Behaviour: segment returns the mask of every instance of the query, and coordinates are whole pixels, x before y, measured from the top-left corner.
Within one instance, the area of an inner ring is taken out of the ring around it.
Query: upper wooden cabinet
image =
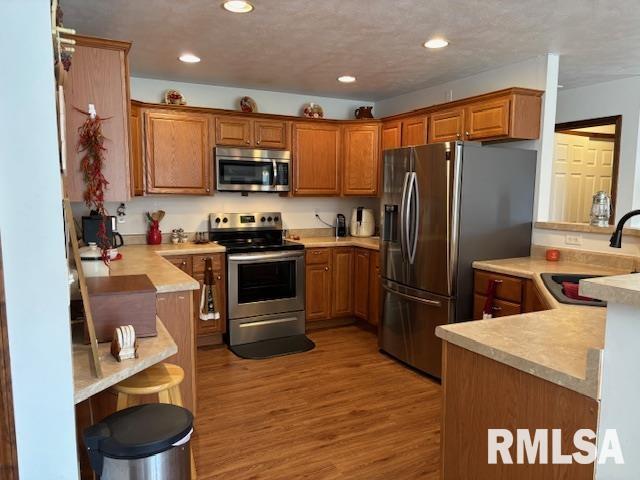
[[[260,148],[283,149],[289,148],[290,122],[264,119],[251,119],[246,117],[220,116],[215,119],[216,141],[216,145],[223,146],[255,147]]]
[[[409,146],[422,145],[427,143],[427,117],[423,115],[416,116],[402,119],[402,146]]]
[[[454,108],[449,108],[445,105],[430,114],[429,143],[458,140],[466,140],[486,141],[497,140],[516,140],[535,139],[539,138],[540,130],[541,99],[540,92],[521,89],[512,89],[506,93],[491,94],[466,102],[461,100],[459,105]]]
[[[464,130],[464,124],[465,112],[463,107],[453,109],[435,112],[430,115],[429,122],[429,143],[452,141],[458,140],[462,138]]]
[[[143,122],[140,107],[133,105],[131,107],[130,119],[131,159],[131,187],[133,196],[143,196],[145,192],[144,183],[144,169],[143,146]]]
[[[216,139],[215,141],[216,145],[229,146],[240,146],[249,147],[252,143],[252,125],[251,120],[245,117],[216,117],[215,122]]]
[[[402,146],[402,121],[398,120],[383,122],[382,127],[382,150],[398,148]]]
[[[209,145],[211,116],[206,114],[175,112],[161,111],[146,111],[144,115],[145,139],[145,155],[147,175],[147,193],[206,195],[211,192],[211,182],[212,150]]]
[[[343,195],[352,195],[373,196],[377,195],[380,178],[380,124],[351,124],[344,127],[343,133],[344,149],[343,178],[343,186],[342,191]]]
[[[340,182],[341,156],[341,127],[333,123],[323,122],[295,122],[293,129],[294,181],[294,195],[339,195],[341,188]]]
[[[97,113],[104,121],[102,125],[102,132],[105,138],[105,158],[103,173],[109,184],[105,191],[105,201],[127,201],[131,195],[131,187],[129,125],[129,89],[128,52],[131,44],[127,42],[114,41],[82,36],[72,36],[76,41],[72,64],[64,84],[65,102],[67,166],[65,181],[66,193],[71,201],[82,201],[85,188],[84,176],[80,169],[80,163],[83,153],[78,152],[79,127],[86,121],[89,103],[95,105]]]

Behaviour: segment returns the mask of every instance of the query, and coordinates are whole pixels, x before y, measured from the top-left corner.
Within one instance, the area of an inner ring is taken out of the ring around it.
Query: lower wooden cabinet
[[[226,267],[225,254],[219,253],[220,254],[202,255],[192,255],[193,270],[191,276],[197,280],[200,286],[199,290],[194,293],[194,322],[196,326],[196,336],[200,338],[209,335],[219,335],[226,332]],[[220,319],[204,321],[199,318],[199,312],[202,288],[204,284],[204,278],[205,266],[207,258],[211,258],[216,291],[216,298],[220,315]]]
[[[180,387],[184,406],[195,414],[196,410],[196,383],[195,379],[196,369],[194,327],[192,310],[193,306],[191,290],[182,292],[162,293],[157,295],[157,315],[161,320],[174,340],[178,348],[178,353],[164,361],[181,366],[185,373],[185,377]]]
[[[377,325],[380,314],[380,296],[379,253],[368,249],[348,247],[307,248],[306,255],[306,318],[308,322],[353,316],[364,320],[373,325]]]
[[[498,281],[493,304],[493,317],[500,317],[549,309],[532,280],[475,269],[474,274],[474,306],[473,319],[482,319],[484,306],[487,299],[486,295],[489,282],[493,280]]]

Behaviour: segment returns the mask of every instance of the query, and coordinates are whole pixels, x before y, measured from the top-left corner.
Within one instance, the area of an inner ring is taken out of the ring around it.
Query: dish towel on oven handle
[[[205,263],[205,272],[203,286],[201,294],[199,310],[199,318],[204,321],[217,320],[220,318],[220,314],[217,308],[218,302],[216,295],[215,282],[214,278],[211,258],[206,258]]]
[[[486,293],[486,300],[483,308],[482,317],[484,319],[488,319],[493,318],[493,313],[495,309],[494,303],[496,292],[497,286],[502,282],[498,280],[492,279],[488,283]]]

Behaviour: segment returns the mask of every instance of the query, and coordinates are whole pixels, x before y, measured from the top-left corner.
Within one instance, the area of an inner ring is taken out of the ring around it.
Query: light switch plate
[[[565,244],[577,246],[582,245],[582,235],[568,234],[565,237]]]

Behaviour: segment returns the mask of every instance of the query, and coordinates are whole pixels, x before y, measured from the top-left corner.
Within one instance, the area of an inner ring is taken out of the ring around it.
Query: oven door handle
[[[237,254],[232,254],[228,255],[229,262],[240,263],[255,263],[273,260],[293,260],[304,257],[304,250],[292,252],[291,251],[283,252],[274,252],[254,254],[247,254],[243,253]]]

